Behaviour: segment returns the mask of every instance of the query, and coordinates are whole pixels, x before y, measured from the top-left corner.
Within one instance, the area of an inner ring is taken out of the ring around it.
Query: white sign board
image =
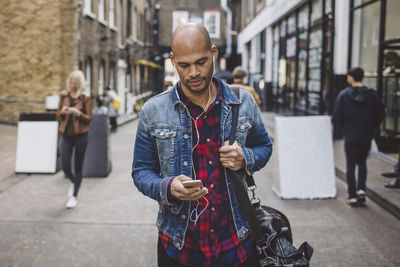
[[[301,117],[276,117],[274,153],[276,158],[275,173],[277,174],[274,178],[273,189],[281,198],[288,199],[302,199],[333,198],[336,194],[336,190],[333,151],[333,143],[331,131],[330,116],[303,116]]]
[[[57,150],[58,136],[58,121],[20,121],[18,124],[17,143],[16,160],[15,171],[19,173],[55,173],[56,171]]]

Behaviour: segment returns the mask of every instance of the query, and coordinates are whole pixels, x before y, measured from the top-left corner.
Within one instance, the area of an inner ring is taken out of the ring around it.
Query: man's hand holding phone
[[[208,194],[208,190],[205,186],[204,188],[200,180],[194,180],[191,178],[185,175],[180,175],[176,177],[175,177],[171,185],[171,194],[176,198],[180,200],[198,200]]]

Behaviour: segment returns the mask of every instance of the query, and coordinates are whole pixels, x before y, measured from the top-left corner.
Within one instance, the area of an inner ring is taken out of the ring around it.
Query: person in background
[[[66,208],[74,208],[78,205],[77,197],[82,179],[82,173],[85,154],[87,143],[87,138],[89,129],[89,125],[92,118],[92,106],[90,97],[83,94],[86,84],[83,73],[79,70],[74,70],[69,76],[67,80],[67,90],[60,93],[60,98],[57,112],[57,116],[60,123],[59,128],[61,135],[61,155],[62,167],[65,174],[72,182],[68,192],[68,200],[66,204]],[[71,161],[74,160],[75,170],[73,174],[71,167]],[[75,150],[74,158],[72,158],[73,152]]]
[[[258,106],[262,105],[261,104],[260,96],[258,94],[254,88],[246,85],[244,84],[244,80],[247,75],[246,71],[241,66],[237,66],[233,71],[233,73],[232,73],[234,77],[233,85],[237,85],[245,89],[249,92],[250,92]]]
[[[93,114],[102,114],[107,115],[108,111],[107,106],[106,108],[103,104],[103,100],[98,96],[96,98],[96,105],[93,109]]]
[[[172,267],[177,266],[255,266],[254,244],[248,222],[239,206],[237,193],[232,186],[232,178],[227,173],[226,168],[251,174],[265,166],[272,154],[272,144],[264,127],[259,110],[252,96],[245,89],[240,89],[240,100],[231,90],[228,85],[212,74],[218,54],[216,46],[211,44],[210,36],[205,27],[199,24],[187,23],[177,27],[172,36],[170,57],[180,79],[173,89],[164,92],[148,100],[144,105],[140,113],[135,145],[132,169],[132,177],[136,186],[142,193],[158,202],[159,208],[157,223],[158,231],[158,266]],[[243,124],[237,134],[237,140],[232,146],[228,143],[232,113],[230,104],[239,104],[239,122]],[[183,182],[192,182],[192,178],[200,184],[190,188],[185,186]]]
[[[348,189],[348,196],[347,203],[353,206],[365,203],[367,172],[367,166],[366,162],[371,146],[371,142],[381,123],[384,117],[384,108],[379,98],[377,93],[373,90],[363,86],[362,82],[364,75],[364,71],[360,68],[353,68],[348,71],[347,80],[350,85],[338,94],[333,117],[334,121],[342,127],[345,141],[346,170]],[[358,180],[356,185],[355,169],[357,165],[358,169]]]
[[[106,98],[106,103],[108,111],[108,115],[111,127],[111,132],[116,132],[117,130],[117,118],[118,112],[114,107],[113,102],[117,95],[116,91],[112,88],[109,86],[107,87]]]
[[[394,170],[387,172],[385,172],[381,174],[383,177],[390,178],[396,178],[384,186],[387,188],[400,188],[400,146],[399,148],[398,161],[394,168]]]

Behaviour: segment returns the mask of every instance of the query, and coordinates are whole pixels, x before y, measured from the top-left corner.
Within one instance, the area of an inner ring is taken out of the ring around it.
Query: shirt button
[[[214,186],[215,185],[211,184],[210,187],[213,188]]]
[[[215,207],[212,207],[211,210],[214,211],[215,211]]]
[[[205,115],[204,117],[206,120],[207,116],[207,115]]]
[[[186,161],[184,161],[183,164],[184,166],[188,166],[188,162]]]
[[[210,142],[210,138],[205,139],[208,141],[206,142]]]
[[[183,138],[184,136],[184,139],[188,139],[188,134],[184,134]]]
[[[181,217],[181,219],[186,219],[186,215],[184,214],[182,214]]]
[[[214,233],[214,229],[209,230],[212,232],[210,233]]]
[[[210,166],[211,164],[212,166],[212,161],[211,160],[208,162]]]

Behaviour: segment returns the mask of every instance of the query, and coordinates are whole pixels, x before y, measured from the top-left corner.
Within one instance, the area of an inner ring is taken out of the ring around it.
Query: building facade
[[[2,26],[0,33],[0,102],[0,121],[15,123],[21,112],[45,112],[45,96],[58,93],[66,88],[66,79],[71,71],[78,68],[82,70],[87,80],[86,93],[94,97],[102,97],[107,86],[115,88],[122,99],[119,112],[123,114],[133,112],[133,106],[138,99],[149,96],[153,87],[151,76],[161,67],[151,62],[153,41],[152,28],[156,1],[136,0],[97,0],[23,1],[11,0],[0,2],[0,22]]]
[[[160,57],[160,62],[164,67],[164,74],[166,81],[174,83],[178,78],[176,73],[169,60],[171,49],[170,43],[171,43],[172,32],[178,25],[189,22],[193,22],[203,24],[209,31],[212,43],[217,46],[220,54],[218,61],[227,57],[226,53],[228,47],[232,50],[231,46],[227,46],[228,42],[228,30],[232,22],[232,13],[228,6],[228,1],[196,0],[165,0],[160,1],[159,20],[159,27],[158,48],[157,53]],[[227,18],[230,13],[230,23]],[[217,69],[219,68],[219,64],[216,65]]]
[[[250,73],[249,82],[257,86],[262,84],[264,100],[269,103],[268,109],[287,115],[313,115],[332,114],[337,94],[347,86],[346,77],[347,70],[352,67],[359,66],[365,69],[365,84],[377,91],[385,103],[386,117],[380,131],[379,145],[382,150],[392,151],[397,149],[396,143],[400,140],[399,105],[400,101],[399,80],[400,73],[398,52],[400,36],[400,30],[395,26],[396,12],[400,11],[400,2],[395,0],[364,1],[360,0],[292,0],[272,1],[244,0],[242,4],[241,30],[238,37],[238,49],[242,54],[242,64]]]

